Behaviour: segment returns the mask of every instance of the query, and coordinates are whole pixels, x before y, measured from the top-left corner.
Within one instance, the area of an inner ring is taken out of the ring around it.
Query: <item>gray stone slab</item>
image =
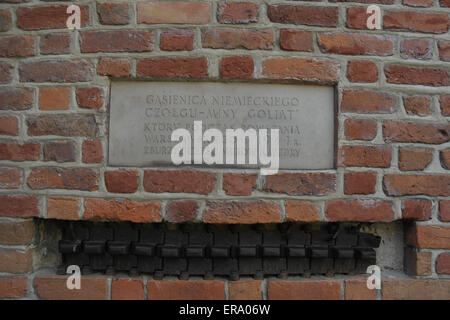
[[[330,169],[334,167],[335,127],[334,87],[325,86],[255,83],[183,82],[146,82],[112,81],[111,89],[109,139],[109,166],[173,166],[170,155],[173,146],[179,142],[171,141],[172,131],[178,128],[186,128],[193,134],[192,130],[194,121],[202,121],[204,131],[210,128],[217,128],[223,132],[225,146],[225,129],[268,129],[279,128],[280,169]],[[249,168],[254,166],[247,165],[224,165],[231,168]],[[205,163],[200,167],[209,167]]]

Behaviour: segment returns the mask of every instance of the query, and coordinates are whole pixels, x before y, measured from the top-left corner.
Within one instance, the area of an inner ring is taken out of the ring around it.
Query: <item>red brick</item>
[[[428,7],[432,6],[433,0],[403,0],[403,4],[408,6],[415,7]]]
[[[256,186],[256,182],[257,174],[241,174],[223,173],[223,189],[227,195],[240,196],[247,196],[251,195],[252,191]]]
[[[249,2],[227,2],[223,1],[223,2],[218,3],[217,10],[217,19],[219,23],[232,23],[232,24],[258,22],[258,4]]]
[[[315,222],[320,220],[319,212],[319,208],[314,202],[303,200],[287,200],[285,202],[286,222]]]
[[[27,285],[28,279],[25,277],[7,277],[9,278],[2,277],[0,280],[0,298],[4,299],[21,298],[25,297],[27,294]]]
[[[77,103],[80,108],[97,109],[103,108],[104,100],[104,92],[102,88],[93,87],[91,88],[77,88],[76,93],[76,97]]]
[[[108,299],[108,279],[105,277],[87,277],[83,276],[81,279],[81,289],[75,289],[71,290],[67,288],[66,282],[68,277],[66,276],[39,275],[35,277],[33,285],[37,296],[39,299],[52,300],[104,300]]]
[[[98,190],[98,183],[99,175],[97,171],[92,169],[82,168],[70,169],[72,168],[62,168],[42,167],[40,168],[33,168],[27,179],[27,183],[30,188],[38,190],[45,189],[64,189],[86,191],[93,191]]]
[[[423,171],[431,162],[433,157],[431,149],[421,149],[399,148],[399,169],[402,171]]]
[[[151,58],[139,60],[137,64],[137,76],[140,77],[173,78],[203,78],[207,76],[208,71],[207,58],[203,57],[197,58]]]
[[[348,28],[354,29],[358,29],[367,30],[367,21],[371,14],[367,12],[367,7],[349,7],[351,8],[347,8],[347,19],[346,24]]]
[[[25,88],[0,87],[0,110],[12,110],[17,111],[29,109],[31,108],[33,103],[34,97],[34,89]]]
[[[19,74],[21,82],[57,82],[61,83],[72,82],[84,82],[91,81],[94,73],[93,65],[84,60],[75,61],[73,60],[48,60],[46,61],[20,62],[19,66]]]
[[[390,167],[391,159],[391,147],[382,145],[378,146],[347,145],[341,147],[339,157],[339,162],[340,166],[349,167],[371,167],[386,168]]]
[[[125,25],[129,23],[129,7],[128,3],[97,3],[97,12],[99,16],[99,20],[101,24],[106,25]]]
[[[174,201],[171,201],[167,204],[165,216],[165,220],[169,222],[178,223],[186,222],[194,220],[197,216],[197,214],[199,207],[197,202],[193,200],[178,200]]]
[[[281,222],[281,214],[279,204],[273,201],[263,201],[259,200],[251,201],[207,201],[205,212],[203,214],[203,221],[206,223],[233,224],[243,224],[266,223],[277,223]]]
[[[149,201],[141,202],[129,200],[101,199],[93,198],[87,198],[85,201],[85,209],[83,218],[87,220],[104,221],[129,221],[139,223],[146,223],[161,222],[162,220],[160,213],[161,205],[161,201]]]
[[[20,168],[16,168],[0,167],[0,189],[15,189],[20,188],[22,181],[22,169]]]
[[[174,1],[170,2],[164,1],[166,2],[138,2],[137,7],[137,21],[140,25],[141,23],[150,24],[206,24],[210,23],[211,8],[211,4],[207,2],[194,2]]]
[[[368,90],[344,90],[342,93],[341,106],[341,110],[344,112],[371,113],[390,113],[394,111],[396,103],[396,98],[394,95],[387,93]]]
[[[39,93],[39,110],[65,110],[69,109],[70,103],[71,93],[71,89],[68,87],[51,87],[47,88],[40,88]]]
[[[75,152],[75,147],[72,141],[51,141],[49,142],[45,142],[43,148],[44,161],[68,162],[74,162],[76,157]]]
[[[47,218],[63,220],[79,220],[79,216],[80,202],[78,198],[68,197],[49,197],[47,201]]]
[[[439,218],[441,221],[450,222],[450,200],[440,200],[439,203]]]
[[[450,7],[450,0],[439,0],[439,5],[442,7],[448,7],[446,8]]]
[[[0,116],[0,135],[6,135],[17,136],[19,132],[19,125],[18,120],[16,117],[10,116]]]
[[[112,78],[126,77],[130,76],[131,70],[131,61],[126,59],[114,58],[101,58],[97,68],[97,73],[100,75],[114,77]]]
[[[265,176],[265,181],[263,187],[263,191],[268,192],[285,193],[289,195],[326,195],[333,194],[336,190],[336,175],[331,173],[279,173],[277,174]]]
[[[415,200],[404,200],[402,203],[402,218],[404,219],[425,220],[429,220],[431,217],[432,203],[428,200],[417,199]]]
[[[101,163],[103,160],[103,153],[102,144],[100,140],[86,140],[83,142],[82,149],[82,162],[85,163]]]
[[[406,65],[399,65],[391,64],[385,66],[384,70],[386,77],[387,83],[398,84],[423,85],[428,86],[433,86],[437,87],[442,86],[450,86],[450,74],[448,70],[430,67],[414,67]]]
[[[362,140],[369,141],[374,139],[377,133],[377,123],[375,120],[363,119],[346,119],[344,123],[345,135],[346,139],[351,140]]]
[[[194,38],[194,34],[193,30],[186,30],[183,29],[179,30],[166,30],[160,33],[160,46],[161,50],[170,51],[192,51],[193,49]]]
[[[439,255],[436,261],[436,272],[440,274],[450,274],[450,253],[443,253]]]
[[[405,109],[406,113],[410,115],[414,115],[425,116],[430,114],[430,112],[431,98],[427,96],[410,96],[406,97],[403,97],[403,102]]]
[[[0,62],[0,84],[6,84],[11,82],[12,80],[12,78],[13,66],[7,63]]]
[[[66,23],[69,16],[66,12],[68,6],[60,5],[62,6],[50,6],[28,7],[21,7],[17,9],[17,23],[18,27],[24,30],[60,29],[66,29],[67,27]],[[89,23],[89,6],[79,6],[80,8],[81,27],[86,27]]]
[[[361,279],[351,279],[345,280],[345,300],[376,300],[376,290],[368,289],[367,285],[367,281],[366,277]]]
[[[362,60],[353,60],[348,62],[347,69],[347,77],[350,82],[361,82],[372,83],[378,81],[378,69],[375,63],[370,61]]]
[[[314,52],[313,40],[313,36],[312,32],[300,30],[286,29],[281,29],[280,32],[280,45],[281,49],[291,51]]]
[[[229,300],[262,300],[262,288],[261,290],[262,281],[258,280],[241,280],[239,281],[232,281],[228,282],[229,294]]]
[[[341,300],[341,282],[338,280],[324,280],[320,281],[309,280],[305,281],[268,281],[268,299],[271,300]]]
[[[220,62],[220,77],[223,79],[249,79],[253,78],[254,67],[254,63],[252,58],[248,56],[230,56],[228,57],[223,57]]]
[[[394,215],[395,215],[391,202],[387,201],[370,199],[364,200],[329,200],[326,205],[325,214],[328,221],[347,221],[370,222],[389,222],[395,219]]]
[[[147,284],[148,296],[148,300],[225,300],[225,282],[216,280],[203,280],[195,281],[173,280],[149,280]]]
[[[5,141],[0,143],[0,160],[21,161],[34,161],[39,159],[40,151],[40,144],[31,142],[27,143],[20,144],[14,141]]]
[[[13,195],[0,195],[0,216],[6,217],[21,218],[35,217],[39,216],[39,200],[36,196]]]
[[[144,175],[144,183],[143,183],[145,191],[156,193],[168,192],[173,193],[193,193],[206,195],[211,193],[213,190],[215,185],[216,177],[214,173],[202,171],[195,171],[173,170],[168,171],[164,170],[145,170]]]
[[[407,122],[387,121],[383,123],[383,134],[385,142],[403,142],[416,143],[437,144],[441,144],[449,141],[450,125],[443,123],[427,123]]]
[[[440,279],[387,279],[382,281],[382,296],[383,300],[446,300],[450,299],[450,280]]]
[[[145,298],[144,288],[144,284],[143,280],[122,278],[120,279],[113,279],[111,286],[111,300],[144,300]]]
[[[137,170],[117,170],[113,171],[105,171],[105,182],[106,188],[109,192],[122,193],[133,193],[137,191],[138,187],[138,178],[139,178]]]
[[[10,30],[12,26],[12,17],[10,12],[6,10],[0,10],[0,32],[5,32]]]
[[[145,52],[152,51],[153,41],[153,33],[149,31],[133,30],[113,30],[109,31],[86,31],[81,33],[81,52],[86,53],[111,52]]]
[[[434,174],[436,175],[416,174],[405,174],[403,175],[397,174],[384,175],[383,186],[386,194],[392,196],[419,195],[440,196],[450,196],[450,189],[447,187],[450,183],[450,175],[443,175]]]
[[[206,28],[202,30],[202,44],[203,48],[224,49],[244,49],[253,50],[257,49],[264,50],[268,50],[272,49],[274,43],[275,37],[274,33],[272,29],[242,29],[222,28],[218,29],[214,28]]]
[[[416,32],[437,33],[447,33],[449,22],[447,13],[440,13],[397,11],[385,11],[383,15],[383,28],[386,30],[396,30]]]
[[[450,41],[439,41],[438,44],[439,54],[439,58],[443,61],[450,61]]]
[[[406,247],[404,251],[404,268],[406,273],[410,275],[417,276],[431,276],[432,272],[431,271],[431,252],[419,252],[413,248]]]
[[[35,224],[31,218],[27,220],[19,221],[5,221],[0,223],[0,244],[5,245],[12,245],[10,246],[19,245],[26,245],[30,244],[33,240],[35,233]]]
[[[95,137],[98,132],[97,120],[96,120],[94,115],[90,114],[48,114],[44,115],[31,115],[27,117],[26,121],[28,128],[27,135],[34,136],[56,135],[59,136],[80,136]]]
[[[408,245],[418,248],[437,249],[450,249],[450,227],[416,225],[409,228],[407,232],[406,241]]]
[[[338,11],[338,7],[312,6],[290,5],[269,5],[267,9],[270,21],[277,23],[316,26],[325,26],[332,27],[336,26],[339,20]]]
[[[345,194],[362,194],[366,195],[375,193],[376,178],[377,176],[375,172],[349,172],[344,174],[344,178]]]
[[[450,149],[445,149],[447,150],[441,150],[440,153],[440,159],[442,167],[448,170],[450,170]]]
[[[349,55],[369,55],[388,56],[393,54],[393,42],[388,38],[383,36],[355,33],[326,33],[318,35],[318,44],[321,51],[325,53]]]
[[[440,105],[441,113],[443,116],[450,116],[450,95],[441,95],[439,101]]]
[[[432,58],[433,52],[433,40],[429,39],[405,39],[401,41],[400,56],[405,59],[417,59],[428,60]]]
[[[31,271],[33,267],[32,265],[33,255],[34,249],[27,249],[26,251],[22,251],[11,249],[6,249],[0,248],[0,272],[12,273],[16,274],[27,273]]]
[[[12,36],[5,36],[0,38],[0,57],[18,57],[35,56],[35,50],[36,44],[35,37],[30,35],[14,35]]]
[[[55,33],[52,33],[41,36],[40,41],[40,54],[66,54],[70,53],[71,47],[71,35],[67,33],[61,33],[59,34]]]
[[[278,58],[269,58],[264,61],[262,73],[263,77],[274,79],[293,79],[305,81],[334,82],[337,81],[340,68],[339,63],[335,61],[326,59],[319,59],[280,57]]]

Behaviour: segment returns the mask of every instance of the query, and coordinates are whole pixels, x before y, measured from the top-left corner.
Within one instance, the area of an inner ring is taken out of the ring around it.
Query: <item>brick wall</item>
[[[450,125],[450,2],[446,0],[393,0],[296,2],[277,0],[241,2],[207,1],[72,1],[81,7],[81,29],[73,31],[66,29],[66,8],[72,2],[27,0],[0,0],[0,297],[5,298],[187,298],[236,298],[300,299],[311,298],[450,298],[450,272]],[[112,280],[108,277],[88,278],[83,292],[67,292],[60,278],[40,273],[41,254],[36,251],[40,235],[34,223],[38,218],[47,219],[152,222],[264,223],[329,221],[386,222],[404,219],[406,228],[405,270],[409,277],[398,276],[384,279],[382,292],[367,292],[362,279],[276,280],[228,282],[218,281],[156,281],[143,278]],[[107,165],[108,132],[107,123],[110,79],[126,79],[278,81],[296,83],[305,82],[336,85],[338,93],[338,135],[337,166],[335,170],[282,172],[264,178],[256,171],[192,169],[184,170],[153,168],[114,168]],[[366,30],[366,3],[376,3],[382,10],[382,30]]]

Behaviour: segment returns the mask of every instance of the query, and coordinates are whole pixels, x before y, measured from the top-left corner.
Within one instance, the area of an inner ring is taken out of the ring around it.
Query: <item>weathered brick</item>
[[[28,249],[24,251],[11,249],[6,249],[0,248],[0,272],[12,273],[17,274],[27,273],[31,271],[33,267],[32,265],[33,255],[34,249]]]
[[[428,7],[432,6],[433,0],[403,0],[403,4],[408,6],[415,7]]]
[[[32,142],[18,143],[14,141],[0,141],[0,160],[21,161],[34,161],[39,159],[40,151],[40,144]]]
[[[56,82],[60,83],[71,82],[84,82],[91,81],[93,77],[94,71],[92,64],[84,60],[75,61],[73,60],[49,60],[45,61],[21,62],[19,66],[19,74],[21,82]]]
[[[431,149],[419,149],[403,148],[399,148],[399,169],[403,171],[421,171],[425,169],[431,162],[433,157]]]
[[[71,49],[71,35],[67,33],[50,33],[40,37],[40,54],[66,54],[70,53]]]
[[[441,150],[440,153],[440,160],[441,164],[444,169],[450,170],[450,149],[445,149],[447,150]]]
[[[384,67],[384,71],[386,76],[387,83],[400,84],[421,85],[438,87],[443,86],[450,86],[450,72],[444,69],[429,67],[414,67],[406,65],[401,65],[389,64]]]
[[[131,72],[131,61],[126,59],[116,58],[101,58],[97,68],[97,72],[99,75],[108,76],[115,78],[124,77],[128,77]]]
[[[253,50],[257,49],[264,50],[268,50],[272,49],[274,43],[275,37],[274,33],[272,29],[242,29],[222,28],[218,29],[214,28],[206,28],[202,30],[202,45],[204,48],[223,49],[244,49]]]
[[[387,93],[369,90],[344,90],[342,93],[341,106],[341,110],[344,112],[371,113],[390,113],[394,111],[397,99],[394,95]]]
[[[5,245],[12,245],[10,246],[19,245],[27,245],[31,243],[34,237],[35,233],[35,225],[32,219],[21,221],[5,221],[0,223],[0,244]]]
[[[145,300],[144,286],[144,282],[140,279],[135,279],[122,278],[118,279],[113,279],[111,285],[111,300]]]
[[[35,37],[30,35],[13,35],[11,36],[6,36],[0,37],[0,57],[18,57],[35,56],[35,50],[36,44]]]
[[[217,19],[219,23],[229,24],[230,23],[234,24],[243,23],[249,23],[258,21],[258,15],[259,11],[258,4],[250,2],[227,2],[223,1],[217,4]]]
[[[72,141],[51,141],[44,143],[43,148],[44,161],[68,162],[72,162],[75,161],[75,147]]]
[[[39,110],[65,110],[69,109],[71,96],[71,89],[68,87],[51,87],[47,88],[39,88]]]
[[[384,36],[355,33],[323,33],[318,36],[318,44],[321,51],[325,53],[349,55],[367,55],[388,56],[393,54],[393,42],[388,38]]]
[[[326,195],[333,194],[336,190],[336,175],[331,173],[277,173],[279,174],[269,175],[265,177],[265,181],[262,190],[268,192],[285,193],[291,195]]]
[[[252,191],[256,186],[256,182],[257,174],[243,174],[223,173],[223,189],[227,195],[240,196],[247,196],[251,195]]]
[[[47,218],[63,220],[79,220],[80,201],[78,198],[68,197],[49,197],[47,201]]]
[[[97,3],[97,12],[99,16],[99,20],[101,24],[106,25],[125,25],[129,23],[129,7],[128,3]]]
[[[404,267],[405,273],[415,276],[431,276],[431,252],[419,252],[413,248],[406,247],[404,251]]]
[[[446,227],[423,225],[416,225],[410,227],[407,231],[406,237],[406,241],[408,245],[418,248],[437,249],[450,249],[450,227]]]
[[[24,218],[35,217],[39,216],[39,200],[36,196],[14,195],[0,195],[0,216],[7,217],[20,218]]]
[[[101,163],[103,160],[103,151],[102,144],[100,140],[85,140],[82,145],[82,162],[85,163]]]
[[[362,140],[369,141],[374,139],[377,133],[377,123],[375,120],[367,119],[346,119],[344,123],[345,137],[349,140]]]
[[[439,57],[441,60],[446,61],[450,61],[450,41],[439,41],[438,43]]]
[[[319,208],[314,202],[303,200],[287,200],[285,202],[286,222],[315,222],[320,220],[319,212]]]
[[[347,19],[346,24],[348,28],[354,29],[358,29],[367,30],[367,21],[370,16],[370,13],[367,13],[367,7],[349,7],[351,8],[347,8]]]
[[[441,221],[450,222],[450,200],[440,200],[439,203],[439,218]]]
[[[2,277],[0,280],[0,298],[5,299],[22,298],[27,295],[27,285],[28,279],[25,277]]]
[[[0,32],[5,32],[10,30],[12,26],[12,17],[10,12],[6,10],[0,10]]]
[[[76,97],[77,103],[80,108],[97,109],[103,108],[104,100],[104,93],[103,88],[93,87],[91,88],[77,88],[76,93]]]
[[[28,128],[28,135],[33,136],[55,135],[60,136],[81,136],[94,137],[97,135],[98,129],[97,123],[94,115],[88,114],[48,114],[44,115],[29,115],[26,120]]]
[[[108,299],[108,279],[105,277],[83,277],[81,288],[76,290],[72,290],[68,289],[66,284],[67,280],[67,276],[39,275],[34,278],[33,285],[37,296],[39,299],[52,300],[104,300]]]
[[[366,195],[375,193],[376,178],[377,176],[375,172],[347,172],[344,176],[344,190],[345,194],[362,194]]]
[[[441,97],[440,95],[439,101],[440,105],[441,113],[443,116],[450,116],[450,95],[442,95]]]
[[[23,176],[21,168],[16,168],[0,167],[0,189],[15,189],[20,188],[22,181],[22,176]]]
[[[29,109],[32,107],[34,94],[34,89],[28,88],[20,88],[4,87],[0,87],[0,110],[10,110],[19,111]]]
[[[269,58],[264,61],[262,73],[263,77],[274,79],[293,79],[307,81],[332,82],[337,82],[340,67],[339,63],[333,60],[321,59],[298,58],[280,57],[278,58]]]
[[[338,7],[312,6],[290,5],[269,5],[267,9],[269,19],[273,22],[278,23],[315,26],[324,26],[331,27],[336,26],[339,20]]]
[[[97,171],[85,168],[77,168],[73,169],[69,168],[43,167],[39,168],[33,168],[27,179],[27,183],[30,188],[39,190],[42,189],[63,189],[87,191],[93,191],[98,190],[98,183],[99,175]]]
[[[173,1],[169,2],[165,1],[166,2],[138,2],[137,7],[137,22],[147,24],[206,24],[210,23],[211,4],[207,2],[197,2]]]
[[[252,201],[211,201],[207,201],[205,212],[203,214],[203,220],[205,223],[234,224],[274,223],[278,223],[281,222],[281,213],[279,203],[272,201],[262,201],[258,200]]]
[[[441,175],[436,174],[432,175],[422,174],[390,174],[384,176],[383,183],[383,187],[386,194],[392,196],[420,195],[439,196],[450,196],[450,190],[448,187],[450,183],[450,175],[441,174]]]
[[[1,62],[0,63],[0,84],[4,84],[9,83],[13,80],[12,79],[13,66],[7,63]]]
[[[434,33],[438,34],[447,32],[449,23],[448,17],[447,13],[414,12],[410,11],[385,11],[383,15],[383,28],[387,30],[396,30],[418,32]]]
[[[86,31],[81,33],[81,52],[86,53],[109,52],[147,52],[152,50],[153,42],[153,34],[151,31],[131,30],[113,30],[109,31]]]
[[[232,281],[228,282],[229,298],[231,300],[262,300],[262,280],[241,280],[239,281]]]
[[[0,116],[0,135],[6,135],[17,136],[19,131],[19,125],[18,120],[16,117],[12,116]]]
[[[347,221],[370,222],[389,222],[394,220],[395,216],[391,201],[368,199],[366,200],[329,200],[326,205],[325,212],[326,219],[330,221]]]
[[[105,184],[106,188],[109,192],[120,193],[133,193],[137,191],[138,187],[138,178],[139,178],[137,170],[117,170],[113,171],[105,171]]]
[[[68,6],[60,5],[62,6],[50,6],[28,7],[21,7],[17,9],[17,23],[18,27],[24,30],[58,29],[66,29],[67,27],[66,23],[69,16],[66,12]],[[89,23],[89,6],[80,6],[80,17],[81,27],[86,27]]]
[[[225,300],[225,282],[217,280],[200,280],[196,281],[174,280],[149,280],[147,284],[148,299],[151,300]]]
[[[203,57],[197,58],[151,58],[139,60],[137,64],[137,76],[140,77],[173,78],[203,78],[207,76],[208,71],[207,58]]]
[[[442,279],[388,279],[382,280],[382,299],[385,300],[446,300],[450,299],[450,280]]]
[[[449,8],[450,6],[450,0],[439,0],[439,4],[441,7],[445,7]]]
[[[173,170],[168,171],[164,170],[145,170],[144,175],[144,190],[148,192],[159,193],[165,192],[176,193],[192,193],[208,195],[213,191],[215,185],[216,177],[214,173],[203,171],[195,171]]]
[[[129,221],[139,223],[146,223],[161,222],[162,220],[160,212],[161,208],[161,201],[146,201],[144,202],[128,200],[103,199],[91,198],[87,198],[85,201],[85,209],[83,218],[88,220],[103,221]]]
[[[353,60],[348,62],[347,67],[347,77],[350,82],[363,82],[372,83],[378,81],[378,69],[375,63],[371,61],[361,60]]]
[[[405,110],[409,115],[414,115],[425,116],[430,114],[430,112],[431,98],[427,96],[406,96],[404,97],[403,98],[403,102]]]
[[[346,145],[341,147],[339,155],[339,165],[346,167],[371,167],[386,168],[390,167],[391,159],[391,147],[382,145],[374,146],[350,145]]]
[[[230,56],[228,57],[223,57],[220,61],[220,77],[223,79],[249,79],[253,78],[254,68],[254,62],[252,57],[246,56]]]
[[[193,49],[194,38],[194,34],[193,30],[186,30],[183,29],[179,30],[166,30],[160,33],[160,46],[161,50],[170,51],[192,51]]]
[[[407,59],[416,59],[427,60],[432,58],[433,52],[433,41],[430,39],[405,39],[401,41],[400,57]]]
[[[429,220],[431,217],[432,204],[431,201],[422,199],[409,199],[402,201],[402,218],[404,219],[425,220]]]
[[[268,281],[268,299],[271,300],[341,300],[341,282],[338,280],[307,280],[305,281]]]
[[[383,134],[385,142],[403,142],[416,143],[437,144],[441,144],[449,141],[450,137],[450,125],[447,123],[428,123],[408,122],[386,121],[383,124]]]
[[[281,29],[280,32],[280,45],[281,49],[291,51],[313,52],[314,48],[313,41],[313,36],[312,32],[300,30],[288,29]]]
[[[443,253],[439,255],[436,261],[436,272],[440,274],[450,274],[450,253]]]
[[[367,284],[367,279],[365,278],[357,279],[349,279],[345,280],[345,300],[376,300],[376,290],[368,289]]]
[[[167,205],[164,219],[169,222],[178,223],[186,222],[194,220],[197,216],[197,212],[199,208],[197,201],[191,200],[177,200],[173,201],[170,201]]]

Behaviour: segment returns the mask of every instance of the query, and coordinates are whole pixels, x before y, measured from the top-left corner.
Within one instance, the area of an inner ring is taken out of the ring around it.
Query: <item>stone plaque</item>
[[[194,121],[202,121],[202,132],[210,128],[219,129],[223,134],[223,142],[225,150],[225,129],[254,129],[258,132],[262,129],[279,129],[279,169],[330,169],[334,167],[335,129],[334,88],[329,86],[298,85],[286,84],[267,84],[203,82],[144,82],[112,81],[111,88],[109,142],[109,166],[174,166],[171,160],[171,150],[179,141],[171,141],[172,132],[180,127],[189,130],[193,138]],[[261,166],[249,165],[246,160],[246,164],[222,165],[231,168],[256,168]],[[268,135],[268,145],[270,145],[270,135]],[[209,166],[202,163],[203,168]]]

